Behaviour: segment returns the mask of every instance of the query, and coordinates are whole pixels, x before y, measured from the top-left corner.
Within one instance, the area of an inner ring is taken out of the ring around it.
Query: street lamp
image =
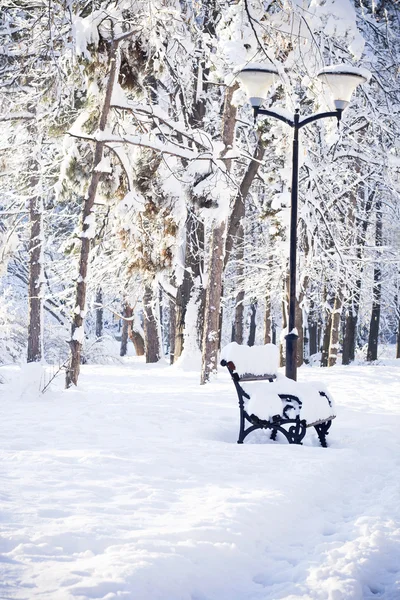
[[[346,65],[333,66],[324,68],[317,74],[317,78],[328,87],[334,101],[335,111],[313,114],[304,118],[300,118],[299,109],[296,109],[292,119],[274,111],[260,108],[264,101],[270,88],[278,74],[278,70],[274,64],[270,63],[261,64],[257,63],[252,63],[243,68],[236,77],[246,92],[253,108],[255,121],[260,114],[280,120],[294,129],[293,141],[291,202],[290,235],[289,278],[289,313],[288,332],[285,337],[286,343],[286,377],[296,381],[297,375],[297,343],[298,335],[295,322],[296,285],[297,230],[298,192],[298,183],[299,163],[298,159],[299,145],[299,129],[315,121],[325,118],[336,117],[339,125],[343,111],[347,106],[354,91],[358,85],[367,81],[368,77],[362,70]]]

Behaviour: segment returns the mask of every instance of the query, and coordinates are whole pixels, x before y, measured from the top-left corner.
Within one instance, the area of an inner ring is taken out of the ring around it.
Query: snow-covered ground
[[[308,431],[304,446],[289,446],[282,440],[274,443],[259,431],[243,445],[236,445],[239,412],[233,384],[223,372],[214,383],[199,387],[199,374],[131,359],[118,366],[83,366],[80,387],[64,392],[61,378],[43,395],[37,393],[37,381],[15,367],[2,368],[0,436],[1,444],[0,525],[0,599],[85,600],[93,598],[139,600],[359,600],[370,599],[398,600],[400,596],[400,360],[381,366],[356,366],[328,369],[304,368],[298,373],[301,381],[323,380],[336,398],[338,414],[328,439],[330,448],[321,449],[313,432]]]

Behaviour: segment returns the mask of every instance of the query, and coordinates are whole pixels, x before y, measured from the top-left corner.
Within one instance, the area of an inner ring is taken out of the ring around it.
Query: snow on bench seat
[[[251,383],[242,382],[241,386],[250,397],[245,405],[245,409],[249,415],[253,414],[263,420],[269,420],[276,415],[283,416],[283,409],[286,403],[280,398],[279,394],[284,395],[289,394],[297,397],[302,404],[300,410],[291,415],[293,419],[298,413],[300,418],[305,420],[309,426],[335,418],[336,413],[334,402],[325,386],[317,383],[298,383],[279,373],[272,383],[257,382]],[[321,391],[325,395],[320,395]]]

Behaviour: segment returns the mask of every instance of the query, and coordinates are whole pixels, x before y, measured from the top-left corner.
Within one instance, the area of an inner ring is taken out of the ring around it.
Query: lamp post
[[[299,129],[315,121],[326,118],[336,118],[339,126],[343,111],[349,103],[352,94],[358,85],[368,80],[366,73],[356,68],[345,65],[334,66],[323,69],[317,74],[317,78],[329,87],[334,100],[335,111],[323,112],[301,118],[298,108],[292,118],[275,111],[261,108],[269,90],[279,72],[273,63],[262,64],[254,63],[249,64],[238,73],[237,77],[248,96],[253,109],[255,123],[259,115],[271,117],[279,120],[290,126],[293,130],[292,175],[291,199],[290,234],[289,278],[289,309],[288,332],[285,337],[286,343],[286,377],[297,380],[297,342],[298,336],[295,319],[296,293],[297,230],[299,154]]]

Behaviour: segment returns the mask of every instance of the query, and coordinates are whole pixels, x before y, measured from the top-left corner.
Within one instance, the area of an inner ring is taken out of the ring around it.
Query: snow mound
[[[240,377],[246,374],[261,375],[276,375],[278,371],[279,361],[279,350],[277,346],[273,344],[268,344],[260,346],[252,346],[240,345],[235,342],[232,342],[224,347],[221,352],[221,360],[234,363],[236,372]]]

